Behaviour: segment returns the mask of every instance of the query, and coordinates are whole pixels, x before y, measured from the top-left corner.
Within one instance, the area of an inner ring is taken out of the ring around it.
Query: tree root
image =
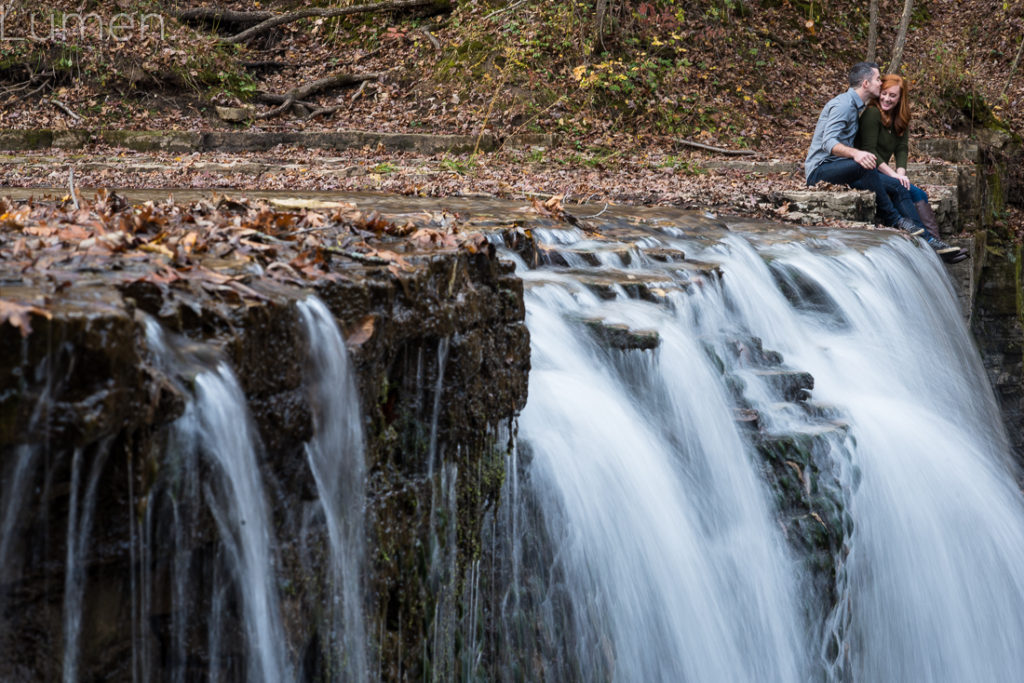
[[[256,115],[255,119],[268,119],[279,115],[295,105],[301,105],[313,110],[309,118],[326,113],[333,113],[337,108],[321,108],[305,100],[311,96],[325,91],[358,83],[363,84],[371,80],[379,80],[383,74],[382,72],[369,72],[360,74],[339,73],[314,81],[293,89],[284,94],[275,94],[265,93],[256,98],[263,103],[279,105],[270,110]]]

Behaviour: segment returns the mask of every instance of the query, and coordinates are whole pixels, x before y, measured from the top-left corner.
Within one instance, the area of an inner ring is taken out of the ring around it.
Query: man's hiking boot
[[[926,231],[922,236],[932,249],[942,258],[944,262],[951,264],[959,262],[969,258],[970,254],[961,248],[950,245]]]
[[[906,232],[912,236],[922,236],[926,231],[922,225],[911,219],[906,217],[901,217],[896,223],[895,227]]]
[[[969,252],[963,249],[958,249],[957,251],[940,255],[944,262],[948,264],[954,264],[970,258]]]

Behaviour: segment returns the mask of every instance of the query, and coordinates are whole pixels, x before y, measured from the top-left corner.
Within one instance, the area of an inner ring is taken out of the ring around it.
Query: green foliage
[[[663,158],[661,162],[657,164],[657,168],[668,168],[679,174],[692,176],[708,174],[708,171],[695,162],[689,159],[683,159],[670,155]]]
[[[477,167],[477,162],[474,156],[466,160],[451,159],[447,158],[441,160],[440,165],[441,168],[459,175],[468,175],[475,171]]]
[[[384,175],[390,174],[398,171],[399,167],[389,162],[380,162],[370,169],[372,173]]]
[[[258,92],[258,84],[251,74],[239,66],[228,53],[236,48],[232,46],[222,46],[214,49],[195,50],[188,53],[184,66],[180,68],[179,73],[185,84],[200,93],[206,92],[210,97],[224,95],[245,101],[250,99]]]

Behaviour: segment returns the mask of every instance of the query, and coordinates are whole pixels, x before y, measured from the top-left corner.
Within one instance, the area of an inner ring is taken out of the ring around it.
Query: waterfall
[[[345,345],[333,317],[321,301],[311,297],[298,304],[309,342],[309,375],[307,382],[312,394],[314,437],[306,446],[307,457],[314,476],[327,527],[330,547],[330,618],[329,657],[340,680],[363,681],[368,679],[366,626],[363,614],[364,512],[366,470],[359,403]]]
[[[188,636],[196,610],[205,602],[191,582],[196,569],[189,545],[204,501],[219,533],[219,557],[202,581],[209,584],[206,619],[207,676],[213,681],[229,675],[232,655],[225,651],[227,630],[234,629],[227,612],[233,598],[241,613],[246,680],[273,683],[292,679],[274,572],[274,545],[268,509],[256,455],[258,440],[252,428],[242,392],[231,369],[207,349],[190,347],[184,342],[170,343],[154,321],[147,322],[147,340],[159,366],[192,377],[193,392],[182,415],[173,426],[167,448],[166,474],[155,488],[147,513],[143,558],[155,558],[168,566],[173,613],[169,630],[170,656],[176,680],[185,679],[195,641]],[[142,571],[142,616],[154,590],[148,568]],[[139,664],[142,673],[148,671],[148,663]]]
[[[575,660],[571,673],[580,680],[711,681],[800,681],[807,673],[803,628],[795,594],[794,567],[785,550],[717,371],[703,352],[684,297],[675,308],[620,297],[606,302],[573,282],[546,273],[527,273],[527,317],[533,345],[530,397],[520,423],[521,444],[531,457],[530,484],[543,510],[558,569],[565,577],[566,604],[574,612],[567,626],[574,635],[566,650]],[[656,331],[662,343],[655,351],[607,351],[598,345],[581,320],[598,315],[628,324],[631,328]]]
[[[528,403],[520,416],[466,438],[448,402],[467,396],[456,384],[469,361],[485,383],[491,345],[466,343],[465,331],[447,323],[386,337],[396,345],[372,361],[382,377],[379,478],[369,476],[359,396],[345,344],[330,312],[316,297],[297,302],[299,362],[265,395],[253,390],[253,406],[281,420],[283,438],[265,455],[239,382],[218,348],[166,333],[150,319],[135,376],[146,394],[123,391],[134,419],[75,425],[67,415],[118,398],[115,391],[83,402],[66,380],[79,356],[67,341],[19,380],[18,391],[38,399],[18,440],[4,445],[0,492],[0,679],[103,679],[190,681],[370,680],[393,675],[434,680],[889,682],[1016,681],[1024,668],[1024,500],[996,403],[943,265],[924,244],[880,231],[833,231],[695,218],[669,210],[613,210],[601,217],[601,235],[546,222],[517,243],[536,268],[519,259],[531,345]],[[368,504],[382,546],[367,538]],[[402,563],[389,556],[392,539],[401,539]],[[405,586],[395,566],[416,576]]]
[[[290,678],[271,557],[272,548],[270,522],[254,451],[252,434],[241,389],[227,365],[222,363],[214,370],[201,373],[195,378],[199,441],[203,451],[218,467],[217,475],[206,489],[206,494],[239,583],[239,591],[243,596],[243,608],[251,680],[257,677],[267,683],[281,682]]]
[[[730,240],[715,250],[729,276],[724,279],[726,303],[740,322],[785,356],[786,361],[815,375],[815,397],[838,408],[849,423],[853,445],[843,475],[853,527],[849,555],[840,574],[840,603],[834,618],[844,620],[846,657],[830,664],[833,676],[860,681],[1007,681],[1019,679],[1024,654],[1024,503],[1017,487],[998,410],[939,260],[905,240],[895,239],[883,247],[860,252],[834,243],[773,249],[771,267],[742,240]]]
[[[912,681],[1017,680],[1024,658],[1024,506],[999,413],[942,263],[918,243],[877,233],[834,234],[806,230],[773,231],[748,223],[708,232],[700,226],[654,219],[655,228],[622,230],[622,242],[585,243],[578,230],[543,234],[545,266],[531,271],[521,262],[533,352],[529,402],[520,421],[520,460],[503,516],[531,529],[505,541],[508,576],[522,575],[504,597],[505,624],[516,624],[528,609],[539,634],[516,632],[509,641],[529,654],[503,667],[506,679],[525,669],[577,680]],[[799,531],[782,507],[788,494],[808,505],[807,523],[832,539],[826,568],[790,559],[800,548]],[[807,452],[778,465],[793,470],[801,489],[792,495],[765,486],[778,481],[760,448],[785,441]],[[705,266],[681,267],[683,250],[690,259],[715,265],[722,277],[709,277]],[[548,548],[523,549],[534,540],[546,536]],[[814,378],[809,402],[801,375]],[[822,591],[819,582],[831,576],[832,588]]]
[[[78,670],[79,644],[82,626],[83,599],[86,585],[85,555],[92,528],[93,515],[96,504],[98,482],[109,452],[108,443],[104,442],[95,449],[84,494],[82,488],[83,449],[75,449],[72,458],[71,490],[68,513],[65,568],[64,601],[63,682],[74,683],[79,679]]]

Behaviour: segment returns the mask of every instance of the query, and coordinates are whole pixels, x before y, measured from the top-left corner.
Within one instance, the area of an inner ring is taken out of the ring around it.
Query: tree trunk
[[[1024,35],[1022,39],[1014,60],[1011,67],[1007,81],[1000,95],[1001,99],[1005,95],[1012,81],[1021,59],[1022,53],[1024,50]]]
[[[602,51],[604,47],[603,37],[605,17],[606,17],[608,5],[608,0],[597,0],[596,5],[594,32],[595,52],[599,47]]]
[[[905,4],[895,45],[888,73],[898,73],[900,68],[908,30],[913,9],[914,0],[905,0]]]
[[[868,44],[866,61],[871,62],[875,62],[877,58],[878,29],[879,17],[879,0],[870,0],[869,7],[869,21]]]

